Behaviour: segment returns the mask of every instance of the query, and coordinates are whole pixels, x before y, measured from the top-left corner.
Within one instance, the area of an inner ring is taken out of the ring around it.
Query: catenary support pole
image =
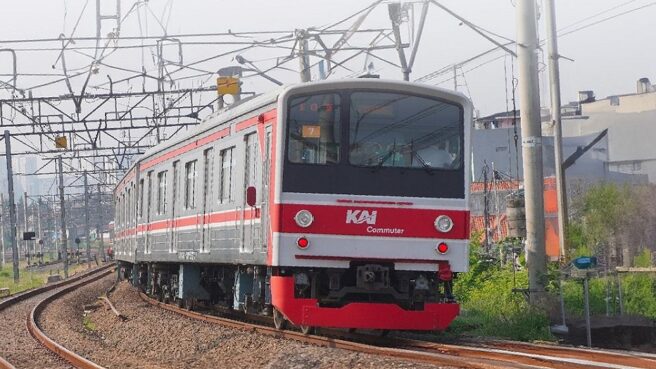
[[[299,60],[300,76],[301,82],[307,82],[311,81],[311,74],[309,57],[308,52],[308,43],[307,34],[306,30],[297,30],[296,33],[298,44],[299,56]]]
[[[28,195],[26,191],[24,193],[24,203],[23,201],[24,209],[24,219],[23,232],[27,232],[29,231],[28,214]],[[31,265],[31,261],[32,253],[30,249],[30,241],[24,238],[23,238],[25,246],[25,251],[27,258],[27,266]]]
[[[86,170],[83,174],[84,178],[84,202],[85,224],[85,233],[86,251],[87,263],[89,269],[91,267],[90,246],[90,241],[89,208],[89,199],[88,182],[88,178]]]
[[[12,251],[13,267],[14,282],[19,283],[19,255],[17,241],[17,228],[16,209],[14,193],[13,174],[11,151],[10,134],[8,130],[4,131],[5,148],[7,167],[8,193],[10,221],[10,239]]]
[[[516,7],[519,77],[520,109],[521,115],[522,147],[526,217],[526,255],[529,278],[529,295],[531,304],[538,304],[546,283],[545,217],[544,219],[542,141],[537,57],[538,43],[536,21],[536,0],[518,0]]]
[[[401,16],[401,3],[389,3],[388,8],[389,15],[392,25],[392,29],[393,31],[396,49],[398,54],[403,75],[404,81],[409,81],[410,75],[410,69],[409,69],[402,43],[400,30]]]
[[[68,278],[68,245],[66,224],[65,217],[65,199],[64,188],[63,165],[63,160],[60,155],[58,158],[59,194],[60,212],[61,238],[60,236],[61,244],[62,255],[64,259],[64,274],[65,278]]]
[[[4,194],[0,192],[0,240],[2,244],[2,249],[1,264],[2,268],[4,268],[6,261],[6,252],[4,234],[4,221],[6,221],[5,217],[4,208]]]
[[[96,231],[100,241],[100,252],[103,262],[107,261],[104,249],[104,241],[103,226],[102,228],[103,222],[102,195],[101,189],[101,185],[99,182],[97,185],[98,201],[98,205],[97,209],[98,213]]]
[[[551,109],[553,128],[556,184],[558,208],[558,227],[560,259],[564,260],[566,253],[566,232],[568,221],[568,209],[567,198],[566,175],[563,166],[561,103],[559,61],[555,8],[555,0],[545,0],[544,4],[546,16],[548,56],[550,83]]]

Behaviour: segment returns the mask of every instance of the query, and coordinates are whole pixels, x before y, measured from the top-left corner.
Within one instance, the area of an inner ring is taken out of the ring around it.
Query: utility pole
[[[550,83],[551,111],[552,116],[554,140],[555,168],[558,209],[558,227],[559,239],[560,259],[564,261],[566,249],[566,232],[568,221],[568,208],[567,199],[566,176],[563,168],[562,137],[561,103],[560,86],[559,59],[557,36],[555,6],[555,0],[545,0],[544,4],[546,16],[548,56]]]
[[[531,293],[541,294],[544,290],[546,279],[545,220],[544,216],[542,144],[541,119],[540,112],[537,57],[538,43],[536,20],[536,5],[535,0],[518,0],[516,6],[517,28],[517,41],[519,73],[519,83],[524,181],[526,220],[526,247],[527,253],[526,258],[529,277],[529,299],[532,304],[539,303],[539,299],[532,299]]]
[[[28,196],[26,190],[24,193],[24,230],[23,228],[24,233],[28,232],[29,230],[28,217]],[[31,253],[29,241],[24,238],[25,248],[26,253],[27,257],[27,261],[28,267],[31,263]]]
[[[103,224],[103,215],[102,202],[101,185],[99,182],[97,185],[98,201],[98,205],[97,210],[99,214],[97,218],[96,231],[100,240],[100,253],[102,257],[103,262],[107,261],[106,260],[104,249],[104,238],[102,226]]]
[[[299,47],[299,52],[300,74],[301,82],[307,82],[311,81],[311,77],[310,64],[308,53],[308,44],[307,35],[305,30],[296,30],[296,34]]]
[[[10,134],[8,130],[4,131],[5,148],[7,167],[8,186],[10,222],[10,239],[12,250],[13,268],[14,282],[19,283],[19,255],[17,241],[17,231],[16,208],[14,195],[13,174],[11,152]]]
[[[454,87],[454,91],[458,91],[458,75],[457,71],[458,65],[454,64],[453,67],[453,73]]]
[[[85,225],[86,252],[88,268],[92,267],[91,266],[90,249],[90,237],[89,214],[89,203],[88,180],[87,173],[85,170],[83,174],[84,176],[84,189]]]
[[[4,266],[6,262],[5,248],[4,229],[4,204],[4,194],[0,192],[0,239],[2,243],[2,250],[1,265],[4,269]]]
[[[392,23],[392,29],[394,36],[396,49],[399,56],[404,81],[409,81],[410,73],[410,69],[409,69],[402,43],[400,30],[401,16],[401,3],[389,3],[388,8],[389,16]]]
[[[44,243],[41,224],[41,211],[42,201],[40,196],[38,199],[36,215],[37,227],[37,233],[38,237],[37,237],[39,244],[39,252],[41,256],[40,259],[42,263],[44,260],[44,247]]]
[[[59,194],[60,206],[61,234],[62,253],[64,258],[64,277],[68,279],[68,261],[67,234],[65,218],[64,187],[63,166],[63,162],[62,155],[58,157]]]

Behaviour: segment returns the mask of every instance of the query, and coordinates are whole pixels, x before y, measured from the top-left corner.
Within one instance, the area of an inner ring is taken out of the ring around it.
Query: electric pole
[[[539,299],[532,298],[531,293],[543,293],[546,282],[545,220],[544,216],[542,142],[537,56],[538,42],[536,20],[536,5],[535,0],[518,0],[516,6],[517,28],[517,42],[519,73],[519,83],[524,181],[526,220],[526,258],[529,277],[529,297],[532,304],[538,303]]]
[[[58,157],[59,194],[60,206],[61,234],[61,242],[62,246],[61,248],[64,259],[64,277],[68,279],[68,259],[67,234],[65,218],[64,186],[63,167],[63,162],[62,155]]]
[[[388,3],[388,9],[389,15],[392,25],[393,35],[394,33],[395,47],[398,54],[403,75],[403,80],[409,82],[410,72],[403,47],[402,43],[400,30],[401,16],[401,3]]]
[[[90,250],[90,237],[89,214],[89,201],[88,182],[87,173],[85,170],[83,174],[84,178],[84,195],[85,229],[86,249],[87,263],[89,269],[91,267]]]
[[[101,188],[101,184],[99,182],[97,185],[98,201],[98,205],[97,209],[98,213],[96,229],[96,234],[97,232],[100,242],[100,252],[103,262],[107,261],[106,260],[104,249],[104,238],[102,226],[103,224],[103,217]]]
[[[28,220],[28,196],[26,190],[24,193],[24,227],[23,232],[25,233],[29,231]],[[23,238],[25,245],[25,250],[27,258],[27,265],[29,266],[31,263],[31,252],[30,247],[29,240],[26,240],[24,236]]]
[[[296,34],[298,42],[299,52],[300,74],[301,82],[307,82],[311,81],[311,77],[310,64],[308,53],[308,44],[307,35],[305,30],[297,30]]]
[[[0,239],[2,243],[2,248],[1,267],[2,265],[3,269],[6,262],[5,248],[4,229],[4,195],[5,194],[1,193],[0,192]]]
[[[555,165],[556,184],[558,208],[558,226],[560,259],[564,260],[565,256],[566,238],[566,232],[568,220],[566,177],[563,167],[561,106],[560,86],[559,63],[559,57],[557,37],[555,7],[555,0],[545,0],[544,4],[546,17],[547,37],[548,56],[550,83],[551,110],[553,126]]]
[[[13,268],[14,282],[19,283],[19,255],[17,241],[17,229],[16,208],[14,194],[13,174],[11,152],[10,132],[6,129],[4,132],[4,136],[6,151],[7,172],[8,186],[10,222],[10,239],[12,250]]]

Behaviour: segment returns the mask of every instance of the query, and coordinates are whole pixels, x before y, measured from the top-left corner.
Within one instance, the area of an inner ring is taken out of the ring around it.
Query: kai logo
[[[357,210],[347,210],[346,217],[346,224],[363,224],[376,225],[377,211]]]

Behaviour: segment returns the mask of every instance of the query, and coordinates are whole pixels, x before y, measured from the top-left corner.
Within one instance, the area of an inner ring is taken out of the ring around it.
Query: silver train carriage
[[[419,330],[445,329],[460,311],[451,290],[454,275],[468,270],[469,209],[469,153],[472,106],[462,94],[428,86],[395,81],[356,79],[293,85],[243,101],[208,117],[189,133],[151,148],[136,162],[115,189],[115,254],[128,278],[158,298],[185,304],[225,305],[251,313],[272,314],[278,328],[289,322],[302,327],[332,327]]]

